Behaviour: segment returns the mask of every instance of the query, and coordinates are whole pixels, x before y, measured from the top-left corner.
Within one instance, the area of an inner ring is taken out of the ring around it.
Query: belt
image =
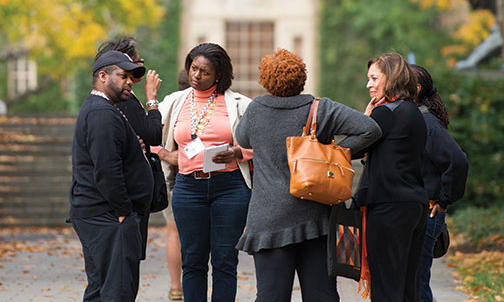
[[[223,174],[228,172],[215,171],[206,173],[200,170],[197,171],[194,171],[187,175],[193,177],[196,179],[209,179],[213,176]]]

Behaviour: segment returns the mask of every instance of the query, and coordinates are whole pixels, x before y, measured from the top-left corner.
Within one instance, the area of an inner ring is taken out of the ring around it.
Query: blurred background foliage
[[[430,70],[439,64],[445,65],[439,51],[449,38],[448,33],[440,28],[437,21],[438,13],[434,8],[419,9],[418,4],[402,0],[389,0],[385,6],[381,1],[365,0],[343,0],[339,1],[325,0],[321,2],[320,49],[320,61],[321,71],[319,85],[321,94],[362,110],[368,102],[368,95],[366,87],[367,60],[385,52],[398,52],[405,56],[412,52],[416,57],[416,62]]]
[[[158,26],[154,28],[144,26],[137,28],[135,32],[126,34],[136,38],[137,42],[137,49],[141,58],[145,59],[145,65],[147,69],[154,69],[159,73],[160,77],[163,81],[158,92],[159,101],[161,101],[162,97],[174,91],[178,90],[177,85],[179,66],[177,58],[180,39],[179,35],[180,13],[181,6],[179,0],[165,0],[160,2],[165,12]],[[76,95],[73,99],[75,100],[72,106],[72,112],[78,112],[81,103],[89,93],[92,87],[90,74],[89,70],[93,63],[94,57],[94,52],[93,57],[87,60],[86,67],[76,72],[75,89]],[[139,99],[146,102],[143,81],[133,87]],[[116,37],[117,39],[125,35],[123,34]]]
[[[98,1],[80,0],[76,1],[58,0],[3,0],[0,4],[0,69],[0,87],[0,98],[8,104],[10,113],[67,113],[76,114],[82,101],[91,89],[91,80],[90,71],[97,48],[103,41],[129,36],[138,37],[138,49],[141,56],[145,59],[147,68],[155,68],[164,80],[160,93],[167,93],[175,89],[178,69],[177,54],[179,42],[180,0],[124,0]],[[31,60],[37,61],[38,75],[38,89],[12,99],[7,96],[7,74],[6,70],[7,60],[27,52]],[[138,85],[137,92],[140,98],[144,99],[143,85]]]
[[[448,107],[451,121],[449,131],[467,154],[470,162],[469,176],[465,195],[462,201],[457,202],[450,210],[471,205],[485,207],[502,202],[504,194],[504,104],[504,74],[500,71],[486,70],[499,65],[488,61],[476,71],[458,71],[453,69],[456,60],[464,58],[480,43],[487,38],[496,19],[489,9],[477,9],[470,12],[465,22],[456,22],[448,23],[442,20],[460,5],[467,4],[465,0],[389,0],[385,6],[381,1],[366,0],[320,0],[320,69],[319,94],[361,110],[365,108],[369,98],[365,85],[367,80],[367,60],[385,52],[397,52],[406,57],[410,54],[414,54],[416,63],[427,68],[431,74],[442,98]],[[495,60],[501,63],[502,59],[496,58]]]
[[[501,76],[494,78],[487,76],[456,73],[452,71],[437,74],[437,85],[442,85],[443,100],[447,103],[451,117],[451,122],[449,128],[450,132],[467,154],[470,163],[468,183],[463,201],[455,204],[456,207],[472,205],[477,206],[487,206],[493,204],[501,204],[504,196],[504,117],[502,113],[504,109],[504,96],[502,92],[504,88],[504,82]]]
[[[0,7],[0,30],[9,43],[3,44],[1,52],[14,54],[20,51],[27,51],[38,63],[39,73],[49,75],[55,79],[61,76],[68,75],[76,68],[85,64],[85,60],[96,53],[96,44],[110,36],[125,33],[133,33],[138,27],[147,26],[154,28],[160,24],[164,11],[158,0],[117,0],[99,1],[79,0],[75,1],[61,0],[2,0]]]

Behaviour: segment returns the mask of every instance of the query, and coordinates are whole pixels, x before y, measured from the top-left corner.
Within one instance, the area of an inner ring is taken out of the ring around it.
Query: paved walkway
[[[26,302],[30,301],[45,302],[82,301],[82,295],[86,282],[80,244],[72,229],[65,229],[58,232],[53,231],[37,233],[0,230],[0,302]],[[163,234],[162,229],[156,228],[151,231],[147,260],[142,263],[140,289],[137,301],[141,302],[154,301],[168,301],[169,276],[165,260]],[[467,299],[467,295],[455,290],[455,284],[450,270],[441,258],[435,262],[433,270],[433,291],[438,302],[461,302]],[[253,261],[247,254],[241,253],[238,271],[238,292],[236,302],[255,301],[255,281]],[[338,281],[338,287],[342,302],[354,302],[370,301],[361,299],[356,293],[356,282],[341,277]],[[292,301],[301,301],[299,285],[296,280],[293,291]]]

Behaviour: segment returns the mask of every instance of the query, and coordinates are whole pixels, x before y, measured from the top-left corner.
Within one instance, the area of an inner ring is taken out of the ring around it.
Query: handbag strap
[[[315,98],[311,105],[310,110],[305,127],[303,127],[303,136],[307,136],[308,134],[308,129],[312,128],[311,129],[309,134],[315,135],[316,131],[316,121],[318,109],[319,101],[320,103],[320,98]],[[310,126],[311,123],[311,127]]]

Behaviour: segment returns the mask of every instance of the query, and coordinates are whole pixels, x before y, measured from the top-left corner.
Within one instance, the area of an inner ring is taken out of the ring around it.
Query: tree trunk
[[[496,0],[496,21],[498,25],[500,32],[502,38],[503,44],[501,47],[501,55],[504,56],[504,0]]]

